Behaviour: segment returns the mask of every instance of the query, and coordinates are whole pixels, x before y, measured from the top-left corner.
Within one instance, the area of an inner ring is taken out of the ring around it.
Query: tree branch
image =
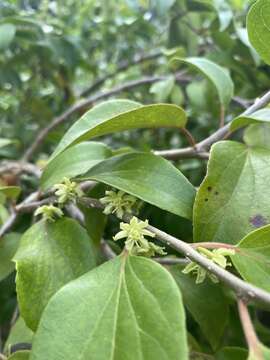
[[[195,262],[219,278],[223,282],[233,289],[238,297],[247,301],[256,301],[270,308],[270,293],[267,292],[242,280],[226,270],[220,267],[202,255],[193,248],[191,244],[189,244],[166,233],[150,225],[149,224],[148,229],[155,234],[157,239],[170,246],[186,257],[187,259]],[[86,206],[92,208],[97,207],[101,209],[105,207],[96,199],[82,197],[79,201]],[[130,215],[126,215],[123,219],[125,222],[129,222],[131,217]]]
[[[154,151],[154,154],[161,156],[165,158],[173,160],[192,157],[198,157],[205,158],[201,155],[206,153],[213,144],[225,138],[229,134],[230,130],[230,123],[219,129],[208,137],[197,144],[196,147],[189,147],[181,149],[174,149],[158,151]],[[267,105],[270,101],[270,90],[265,95],[255,101],[253,105],[249,107],[246,111],[243,112],[243,115],[250,115],[254,112],[262,108]]]

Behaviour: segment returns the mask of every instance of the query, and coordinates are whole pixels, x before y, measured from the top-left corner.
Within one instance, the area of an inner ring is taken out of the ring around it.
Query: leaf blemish
[[[252,226],[256,228],[259,228],[263,226],[267,225],[268,222],[266,218],[259,214],[256,215],[250,218],[250,220],[249,220]]]
[[[209,192],[212,191],[212,187],[210,186],[208,186],[207,189]]]

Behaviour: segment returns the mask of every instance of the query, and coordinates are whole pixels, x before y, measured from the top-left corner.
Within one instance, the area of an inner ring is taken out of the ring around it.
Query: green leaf
[[[175,83],[175,78],[172,76],[171,76],[167,78],[169,79],[162,80],[157,82],[152,85],[150,89],[150,93],[155,94],[155,100],[158,102],[163,102],[167,101],[169,96],[171,93]]]
[[[230,129],[232,131],[234,131],[240,128],[244,127],[248,125],[262,123],[267,122],[265,123],[270,123],[270,108],[266,108],[257,111],[250,115],[243,115],[236,118],[231,122]]]
[[[256,50],[264,61],[268,64],[270,64],[270,51],[269,47],[270,37],[270,0],[257,0],[251,8],[248,14],[247,19],[247,27],[248,31],[249,39],[251,43]]]
[[[8,356],[8,360],[29,360],[30,358],[30,351],[24,350],[20,351],[18,351],[14,353],[9,357]]]
[[[248,355],[248,351],[245,349],[240,348],[236,347],[225,347],[219,351],[217,352],[219,353],[215,354],[215,359],[218,360],[246,360]]]
[[[0,193],[4,194],[7,198],[15,199],[19,196],[21,192],[21,188],[17,186],[0,186]]]
[[[1,138],[0,139],[0,148],[7,146],[13,143],[14,143],[14,141],[9,139]]]
[[[262,124],[255,124],[251,125],[246,129],[245,130],[244,135],[243,137],[246,144],[251,147],[261,147],[270,150],[270,141],[269,143],[270,135],[270,123],[264,123]]]
[[[263,344],[259,343],[260,349],[261,351],[259,355],[257,357],[257,355],[254,351],[250,350],[249,355],[247,360],[266,360],[270,360],[270,349],[264,346]],[[261,354],[263,355],[263,359],[262,359]]]
[[[195,200],[194,211],[194,241],[209,241],[231,243],[235,244],[246,235],[257,228],[270,223],[270,188],[268,182],[270,175],[270,154],[269,150],[261,148],[249,148],[243,144],[231,141],[223,141],[214,145],[211,150],[208,168],[207,175],[200,187]]]
[[[214,0],[213,3],[213,5],[216,11],[217,15],[219,19],[220,26],[219,31],[225,31],[230,24],[233,18],[233,13],[231,8],[227,1],[221,0]]]
[[[235,255],[231,256],[234,265],[244,279],[249,282],[270,292],[270,244],[269,240],[270,236],[270,224],[248,234],[237,246],[238,250]],[[260,222],[262,219],[258,216],[254,221]]]
[[[31,343],[32,341],[33,336],[33,332],[27,327],[22,317],[19,317],[15,324],[11,329],[7,341],[6,339],[4,350],[7,352],[10,346],[11,346],[18,343]]]
[[[77,278],[91,269],[96,265],[92,247],[87,233],[78,223],[71,219],[63,218],[53,223],[41,221],[32,226],[22,237],[20,246],[14,258],[15,259],[17,272],[16,285],[19,305],[21,315],[30,329],[36,330],[41,315],[45,307],[52,295],[64,285],[70,281]]]
[[[89,170],[84,176],[80,177],[80,180],[88,180],[90,179],[102,182],[116,188],[124,191],[160,208],[186,218],[191,218],[192,214],[192,210],[195,193],[195,189],[178,169],[166,160],[153,154],[143,153],[132,153],[113,157],[102,162]]]
[[[230,76],[222,67],[213,62],[209,60],[204,58],[191,57],[189,58],[175,58],[174,60],[182,62],[187,64],[201,73],[210,81],[215,88],[217,92],[219,99],[220,103],[223,107],[227,107],[233,96],[234,90],[234,86]]]
[[[54,153],[52,155],[51,159],[68,147],[76,143],[95,137],[108,134],[126,130],[142,128],[173,127],[184,127],[186,123],[186,116],[184,110],[176,105],[164,104],[157,104],[144,106],[136,102],[125,100],[110,100],[94,107],[85,114],[69,129],[60,142]]]
[[[8,48],[15,36],[16,31],[16,27],[14,25],[10,24],[3,24],[1,25],[0,26],[0,49],[3,50],[7,48]]]
[[[12,259],[16,252],[19,245],[20,239],[20,234],[14,233],[10,233],[5,236],[1,239],[0,240],[0,282],[12,272],[14,271],[15,267],[14,262],[13,264]]]
[[[204,335],[210,343],[213,349],[217,348],[223,335],[229,312],[228,303],[220,286],[214,284],[209,280],[207,280],[201,284],[196,284],[195,281],[194,276],[188,275],[182,273],[183,268],[180,266],[172,266],[170,270],[181,290],[183,299],[185,305],[201,328]]]
[[[123,254],[88,273],[64,287],[53,297],[44,312],[34,340],[31,360],[69,360],[74,359],[87,360],[93,358],[97,360],[154,360],[180,360],[187,360],[187,342],[185,326],[185,318],[180,291],[170,274],[163,268],[152,260],[141,257],[134,257]]]
[[[55,184],[62,182],[63,178],[66,177],[70,178],[75,177],[88,171],[90,168],[111,155],[110,149],[105,145],[101,143],[93,142],[82,142],[84,143],[77,144],[67,149],[54,158],[45,168],[42,175],[41,180],[41,187],[44,191],[49,188]]]

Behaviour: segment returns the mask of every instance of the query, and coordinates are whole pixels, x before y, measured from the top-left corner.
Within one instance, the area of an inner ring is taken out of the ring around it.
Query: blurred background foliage
[[[183,65],[176,65],[170,60],[175,56],[199,56],[208,58],[226,68],[233,80],[235,87],[235,95],[225,116],[225,122],[230,120],[248,106],[269,87],[270,70],[261,61],[249,42],[245,25],[247,11],[253,1],[239,0],[61,0],[1,0],[0,5],[0,160],[18,160],[36,137],[37,133],[52,122],[55,117],[61,114],[79,101],[88,97],[99,98],[126,98],[144,103],[167,102],[183,106],[189,116],[188,128],[198,142],[219,127],[219,108],[217,96],[206,80]],[[140,150],[179,148],[188,145],[186,138],[178,131],[165,129],[131,131],[113,135],[103,140],[113,148],[130,147]],[[143,217],[148,217],[151,223],[187,241],[192,241],[192,228],[190,222],[148,205],[143,208]],[[4,338],[7,333],[16,302],[13,274],[0,283],[0,319]],[[64,124],[50,132],[42,146],[34,155],[34,163],[42,165],[69,126],[87,109],[68,117]],[[176,164],[195,185],[199,185],[205,173],[206,161],[191,159],[179,160]],[[240,346],[244,340],[239,335],[239,322],[232,316],[227,339],[234,338]],[[20,184],[27,193],[31,192],[38,184],[30,177],[25,175],[20,178]],[[16,232],[22,232],[31,220],[26,214],[16,228]],[[1,223],[7,218],[8,214],[3,206],[0,210]],[[111,226],[106,232],[109,239],[116,228],[111,220]],[[193,322],[190,330],[200,337],[197,325]]]

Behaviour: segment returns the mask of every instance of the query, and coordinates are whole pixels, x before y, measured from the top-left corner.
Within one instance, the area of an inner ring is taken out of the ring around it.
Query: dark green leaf
[[[246,360],[248,355],[248,351],[245,349],[240,348],[236,347],[226,347],[222,349],[215,355],[216,360]]]
[[[268,64],[270,64],[270,51],[269,47],[270,37],[270,0],[257,0],[251,8],[248,14],[247,21],[247,26],[249,38],[251,43],[257,51],[263,60]]]
[[[64,218],[53,223],[41,221],[32,226],[22,237],[20,246],[15,256],[17,274],[16,283],[20,312],[28,327],[33,330],[36,330],[41,314],[50,298],[57,290],[70,281],[78,277],[88,271],[96,265],[92,247],[88,236],[86,232],[78,223],[71,219]]]
[[[163,268],[151,260],[140,257],[131,257],[124,254],[108,262],[67,285],[54,296],[45,310],[34,340],[31,360],[70,360],[76,359],[87,360],[92,358],[98,360],[154,360],[180,360],[188,360],[184,312],[180,292],[170,274]]]
[[[200,187],[195,200],[194,211],[194,241],[211,241],[231,243],[236,243],[253,230],[270,222],[270,188],[268,182],[270,175],[270,154],[269,150],[258,148],[249,148],[240,143],[229,141],[223,141],[214,145],[211,150],[210,158],[207,175]]]
[[[57,183],[60,183],[64,177],[69,177],[67,178],[75,177],[88,171],[90,168],[111,155],[111,151],[108,147],[101,143],[93,142],[82,142],[84,143],[77,144],[67,149],[54,158],[45,168],[41,178],[41,186],[44,191]]]
[[[162,209],[166,210],[182,217],[191,218],[192,214],[192,210],[195,193],[195,189],[183,175],[182,173],[166,160],[153,154],[141,153],[133,153],[113,157],[98,164],[87,172],[80,180],[88,180],[90,179],[102,182],[116,188],[131,194]]]
[[[7,198],[15,199],[20,195],[21,189],[20,187],[16,186],[0,186],[0,193],[4,194]]]
[[[217,285],[208,280],[201,284],[196,284],[193,276],[184,274],[182,272],[183,268],[180,266],[175,266],[170,268],[171,272],[180,288],[182,293],[184,303],[187,308],[200,326],[204,335],[209,341],[212,347],[216,349],[223,335],[228,316],[228,303],[220,286]]]
[[[145,106],[135,102],[127,100],[112,100],[100,104],[91,109],[70,128],[64,136],[53,154],[51,158],[53,158],[65,149],[73,144],[95,137],[112,133],[131,129],[144,128],[169,127],[184,127],[186,123],[186,116],[184,110],[176,105],[162,104],[147,105]]]
[[[9,348],[9,346],[19,343],[31,343],[32,341],[33,336],[33,332],[27,327],[24,321],[20,316],[18,319],[11,329],[9,336],[5,343],[5,347],[4,349],[6,352]]]

